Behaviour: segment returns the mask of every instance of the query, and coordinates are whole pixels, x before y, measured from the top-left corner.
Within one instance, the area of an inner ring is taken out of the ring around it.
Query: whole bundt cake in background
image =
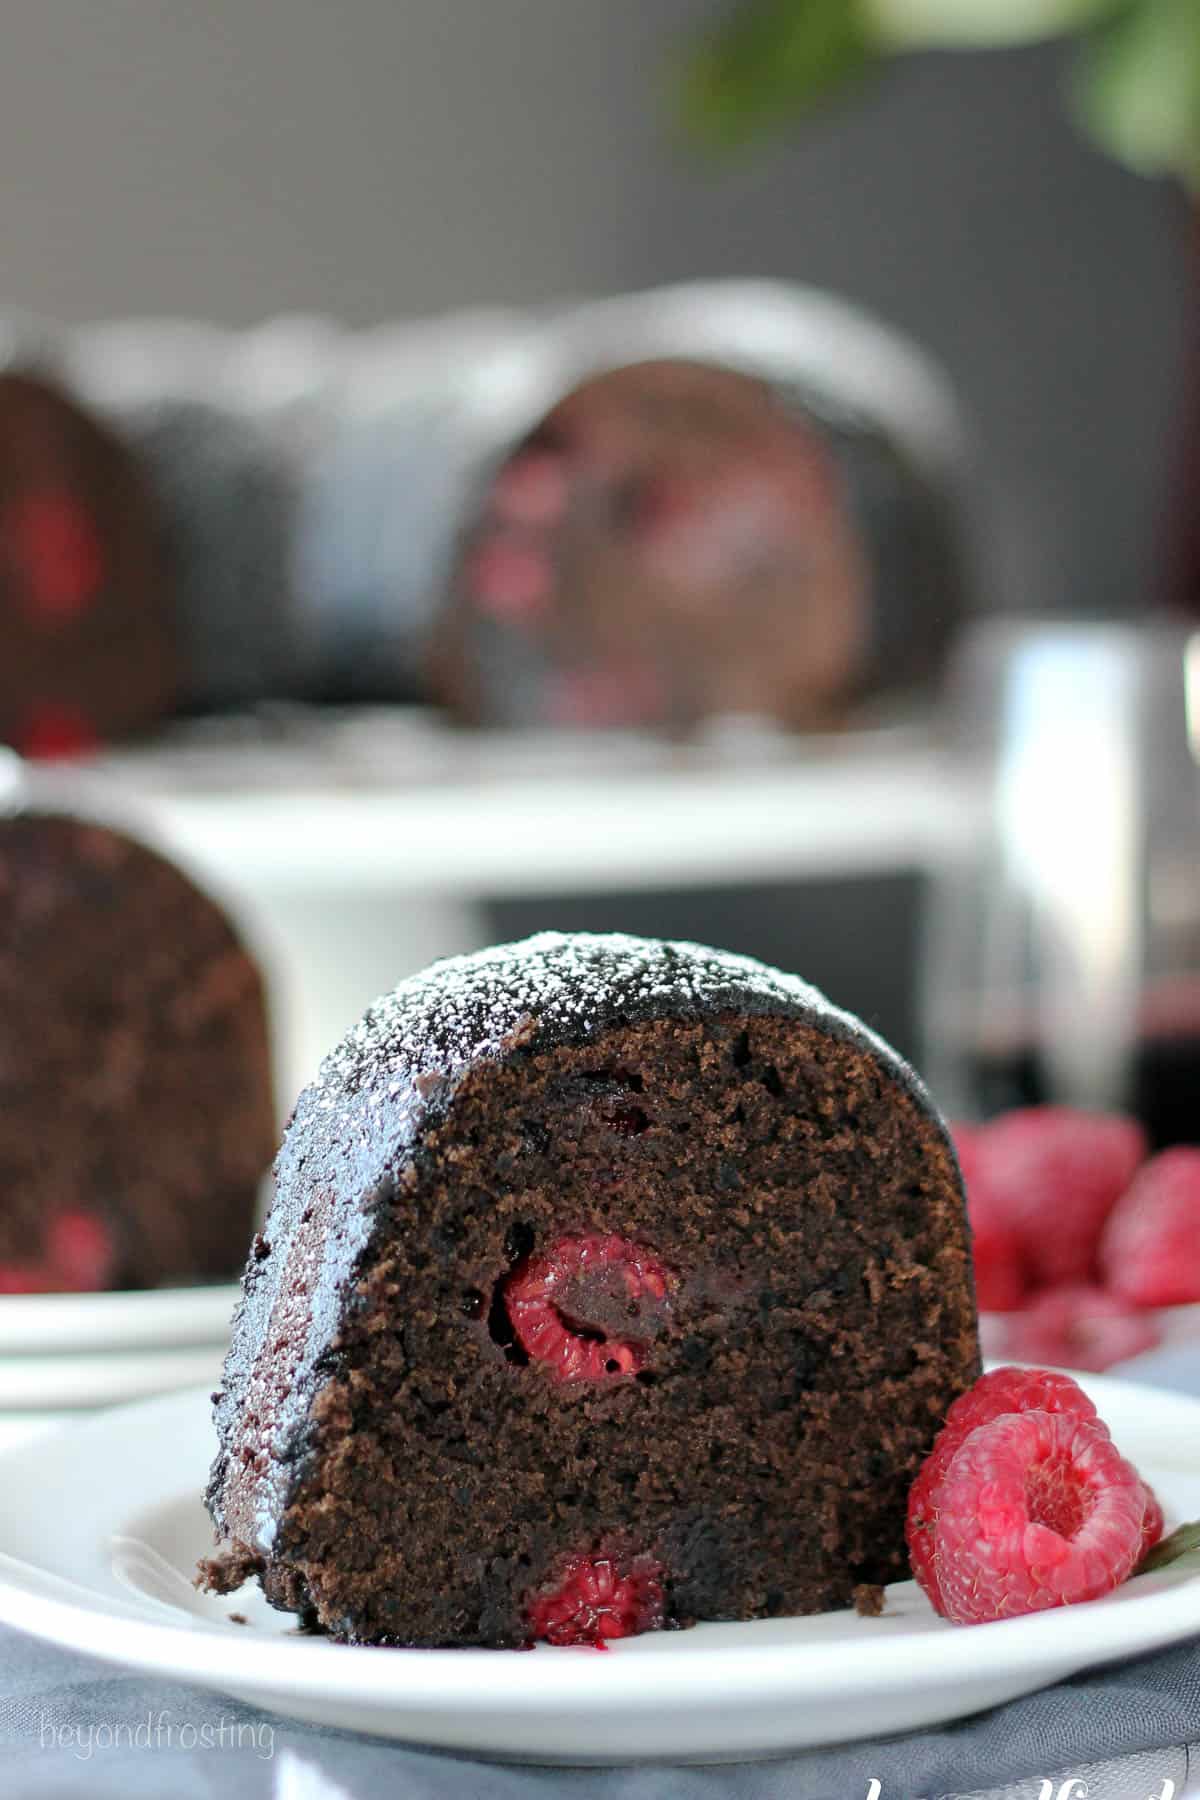
[[[301,1097],[277,1163],[277,1200],[251,1255],[215,1413],[219,1444],[207,1498],[223,1549],[200,1576],[221,1592],[257,1573],[268,1599],[341,1639],[373,1643],[506,1646],[585,1641],[704,1619],[745,1619],[838,1607],[903,1574],[906,1491],[950,1404],[979,1371],[961,1178],[946,1131],[915,1076],[884,1043],[801,981],[747,959],[683,943],[550,934],[436,965],[372,1006]]]
[[[77,753],[155,726],[173,710],[180,682],[173,605],[159,519],[138,458],[122,439],[55,383],[32,371],[0,371],[0,734],[0,740],[34,757]]]
[[[259,1188],[275,1147],[275,1124],[263,990],[259,972],[219,907],[165,858],[106,826],[51,812],[0,812],[0,1293],[160,1286],[229,1278],[243,1262],[254,1225]]]

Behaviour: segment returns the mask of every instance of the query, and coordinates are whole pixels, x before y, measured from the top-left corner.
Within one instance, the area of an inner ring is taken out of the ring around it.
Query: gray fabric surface
[[[1200,1787],[1200,1639],[1152,1656],[1102,1669],[947,1727],[866,1743],[809,1751],[780,1761],[699,1768],[650,1766],[607,1770],[540,1769],[491,1764],[295,1724],[187,1686],[150,1680],[0,1629],[0,1795],[6,1800],[138,1800],[142,1796],[180,1800],[472,1800],[477,1796],[540,1800],[820,1800],[1085,1800],[1177,1800]],[[1121,1373],[1200,1393],[1200,1346],[1142,1358]]]

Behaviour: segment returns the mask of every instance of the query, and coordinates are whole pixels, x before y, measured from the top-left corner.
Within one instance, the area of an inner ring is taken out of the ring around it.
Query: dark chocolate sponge
[[[220,1444],[207,1501],[226,1551],[202,1575],[225,1590],[256,1572],[270,1601],[345,1640],[430,1645],[518,1645],[541,1633],[557,1641],[649,1626],[825,1610],[905,1573],[905,1492],[950,1403],[980,1369],[961,1180],[947,1133],[915,1076],[884,1043],[805,984],[741,956],[626,937],[548,935],[437,965],[372,1006],[301,1097],[277,1163],[277,1202],[251,1256],[215,1415]]]
[[[0,739],[33,756],[78,753],[158,724],[174,707],[180,681],[173,611],[158,515],[137,456],[92,414],[50,381],[27,371],[0,373]]]
[[[230,1277],[242,1262],[253,1230],[257,1193],[276,1142],[264,1001],[260,976],[219,908],[161,856],[108,828],[65,816],[0,812],[0,1291],[155,1286]]]

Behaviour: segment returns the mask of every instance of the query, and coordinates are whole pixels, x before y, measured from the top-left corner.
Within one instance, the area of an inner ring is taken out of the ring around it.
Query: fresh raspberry
[[[1200,1301],[1200,1148],[1179,1147],[1160,1153],[1141,1169],[1109,1217],[1101,1240],[1100,1263],[1107,1286],[1124,1300],[1143,1307],[1179,1305]]]
[[[973,1178],[978,1175],[981,1163],[980,1142],[983,1128],[957,1121],[950,1125],[951,1136],[960,1166],[965,1186],[969,1195]]]
[[[0,535],[10,556],[20,565],[30,607],[48,619],[66,620],[81,614],[97,596],[103,578],[104,556],[96,528],[87,510],[67,491],[32,492],[11,503],[0,520]]]
[[[954,1453],[940,1487],[933,1537],[938,1590],[937,1609],[954,1623],[979,1623],[1094,1599],[1114,1589],[1131,1574],[1141,1554],[1146,1495],[1137,1471],[1118,1454],[1102,1424],[1072,1415],[1035,1411],[1004,1415],[976,1428]]]
[[[987,1187],[985,1171],[986,1152],[983,1146],[984,1130],[958,1122],[950,1128],[966,1191],[971,1230],[976,1297],[981,1312],[1006,1312],[1018,1309],[1024,1302],[1028,1284],[1020,1239],[1004,1206]]]
[[[1023,1304],[1027,1291],[1021,1247],[1017,1235],[984,1186],[978,1183],[968,1193],[968,1214],[972,1231],[972,1246],[976,1297],[980,1311],[1005,1313],[1017,1310]]]
[[[1097,1372],[1154,1348],[1160,1342],[1160,1330],[1149,1315],[1130,1306],[1126,1301],[1100,1288],[1079,1285],[1053,1288],[1036,1297],[1028,1309],[1011,1318],[1006,1353],[1022,1360]]]
[[[978,1426],[1006,1413],[1036,1410],[1066,1414],[1093,1421],[1096,1416],[1095,1404],[1071,1376],[1052,1369],[1004,1365],[979,1376],[970,1389],[956,1399],[948,1411],[939,1443],[953,1436],[955,1448]]]
[[[68,1291],[99,1291],[109,1285],[114,1263],[114,1247],[108,1227],[94,1214],[78,1208],[59,1212],[47,1231],[46,1253],[59,1286]]]
[[[1137,1122],[1124,1116],[1087,1113],[1066,1107],[1046,1106],[1013,1111],[980,1130],[968,1156],[972,1167],[969,1179],[1017,1234],[1030,1275],[1038,1285],[1091,1281],[1094,1275],[1101,1232],[1108,1215],[1133,1178],[1147,1151],[1145,1136]]]
[[[603,1645],[605,1641],[661,1628],[666,1614],[660,1567],[646,1558],[638,1558],[623,1567],[609,1557],[576,1556],[569,1559],[554,1587],[526,1599],[525,1614],[532,1638],[556,1645]]]
[[[561,1238],[546,1251],[530,1255],[512,1271],[504,1287],[505,1302],[515,1334],[530,1357],[550,1365],[563,1380],[600,1380],[635,1374],[646,1365],[647,1346],[635,1336],[610,1336],[562,1310],[561,1303],[570,1286],[592,1284],[595,1292],[596,1277],[608,1277],[598,1284],[602,1296],[621,1298],[622,1308],[636,1318],[639,1300],[664,1301],[671,1280],[667,1270],[647,1249],[616,1234],[589,1233]]]
[[[979,1377],[969,1390],[957,1398],[948,1411],[944,1425],[910,1489],[906,1526],[906,1535],[913,1575],[939,1611],[940,1599],[934,1557],[934,1534],[940,1485],[957,1450],[976,1428],[998,1417],[1033,1410],[1066,1415],[1097,1423],[1094,1404],[1071,1377],[1049,1370],[1003,1366]]]

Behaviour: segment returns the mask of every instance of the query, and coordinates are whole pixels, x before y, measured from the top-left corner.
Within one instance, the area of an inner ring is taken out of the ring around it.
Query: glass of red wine
[[[922,975],[925,1069],[937,1098],[951,1116],[983,1119],[1014,1106],[1051,1102],[1130,1111],[1141,1119],[1154,1146],[1200,1142],[1200,636],[1168,621],[1136,625],[1009,622],[988,624],[969,636],[950,681],[947,727],[953,755],[979,786],[978,831],[946,858],[931,884]]]

